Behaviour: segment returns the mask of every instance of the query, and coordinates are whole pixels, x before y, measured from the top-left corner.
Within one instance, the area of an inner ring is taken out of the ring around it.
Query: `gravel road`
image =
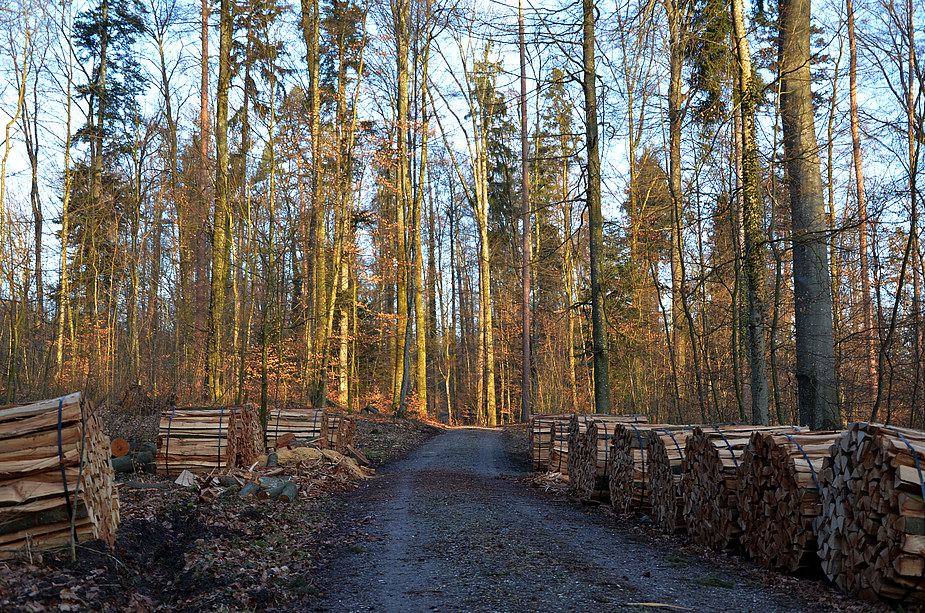
[[[342,503],[341,532],[333,536],[315,581],[321,592],[317,610],[337,612],[373,611],[388,612],[536,612],[671,611],[799,612],[845,610],[805,600],[797,594],[766,586],[754,568],[710,559],[667,547],[645,532],[611,520],[602,514],[529,488],[522,466],[511,457],[501,430],[458,427],[437,435],[405,459],[382,469],[375,480],[346,496]]]

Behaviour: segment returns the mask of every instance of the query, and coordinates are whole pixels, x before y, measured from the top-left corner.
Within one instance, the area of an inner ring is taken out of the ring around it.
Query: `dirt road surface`
[[[644,530],[633,529],[581,505],[559,500],[529,487],[523,465],[509,453],[502,431],[459,427],[436,436],[404,460],[387,467],[369,485],[347,495],[342,506],[344,532],[333,538],[318,575],[321,596],[317,610],[336,612],[530,612],[675,611],[796,612],[845,610],[800,596],[757,579],[757,569],[667,548]]]

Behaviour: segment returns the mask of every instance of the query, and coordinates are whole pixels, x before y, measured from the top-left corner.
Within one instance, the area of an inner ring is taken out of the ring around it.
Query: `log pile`
[[[686,529],[683,516],[684,502],[682,485],[684,453],[688,438],[692,433],[692,428],[687,426],[682,429],[674,430],[667,428],[654,427],[648,431],[648,460],[647,465],[649,489],[652,516],[657,525],[669,532],[675,532]]]
[[[575,414],[570,417],[568,433],[568,469],[570,489],[573,494],[584,500],[606,500],[609,496],[609,477],[608,462],[611,439],[616,425],[626,423],[645,423],[646,417],[591,414]]]
[[[634,511],[648,511],[651,507],[651,489],[648,485],[649,440],[648,433],[654,429],[673,430],[683,427],[660,424],[616,424],[614,431],[614,437],[609,464],[609,499],[615,511],[619,513],[628,513]]]
[[[208,472],[229,467],[229,460],[247,457],[259,433],[261,448],[263,437],[258,420],[254,421],[255,409],[246,409],[242,407],[218,407],[214,408],[173,408],[164,410],[161,415],[158,435],[156,464],[159,472],[168,476],[176,476],[184,470],[196,473]],[[229,437],[230,433],[235,438],[232,442]]]
[[[851,424],[835,443],[822,469],[821,482],[823,512],[815,523],[819,541],[823,570],[840,588],[871,601],[878,599],[915,603],[925,603],[925,447],[925,432],[861,422]]]
[[[348,445],[353,445],[355,436],[355,419],[351,416],[309,407],[272,408],[269,416],[267,430],[268,441],[275,441],[285,434],[293,434],[296,440],[304,442],[314,442],[323,448],[332,449],[343,455]]]
[[[113,543],[119,520],[118,497],[113,485],[113,473],[109,462],[110,442],[103,432],[101,421],[90,403],[82,402],[80,393],[26,405],[14,405],[0,408],[0,560],[35,551],[49,551],[97,538]]]
[[[684,515],[687,531],[695,541],[717,549],[727,548],[738,541],[741,531],[738,520],[737,489],[737,471],[741,457],[753,431],[797,432],[796,427],[700,426],[695,428],[686,444],[682,484],[684,491]]]
[[[563,480],[568,481],[568,435],[570,420],[570,419],[552,423],[550,460],[548,468],[549,472],[559,474]]]
[[[531,420],[530,437],[530,442],[533,470],[537,472],[546,472],[549,468],[553,445],[553,431],[556,423],[565,422],[571,417],[567,413],[558,415],[534,415]]]
[[[839,433],[835,432],[784,433],[766,432],[753,432],[740,460],[737,475],[737,487],[738,519],[742,533],[741,540],[746,552],[757,563],[769,568],[793,571],[818,564],[816,535],[813,525],[822,510],[819,492],[819,475],[822,470],[822,465]]]

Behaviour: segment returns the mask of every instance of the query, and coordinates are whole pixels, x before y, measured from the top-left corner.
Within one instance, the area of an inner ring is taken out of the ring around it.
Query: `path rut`
[[[322,593],[317,610],[342,612],[371,611],[394,612],[441,611],[501,612],[558,611],[580,612],[665,610],[634,603],[660,603],[697,611],[754,611],[764,613],[831,610],[822,604],[801,601],[798,596],[759,585],[746,570],[658,547],[652,540],[620,526],[600,514],[528,488],[522,468],[510,457],[501,430],[458,427],[437,435],[404,460],[382,469],[376,479],[344,498],[340,525],[349,527],[352,539],[336,538],[316,579]]]

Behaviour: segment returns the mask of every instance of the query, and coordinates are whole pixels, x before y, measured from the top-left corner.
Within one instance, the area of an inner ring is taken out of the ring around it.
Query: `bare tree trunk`
[[[590,274],[592,313],[592,343],[595,413],[607,414],[611,412],[608,335],[606,320],[605,293],[601,286],[603,251],[603,223],[601,205],[601,188],[596,89],[595,46],[595,9],[593,0],[583,0],[583,86],[584,94],[587,161],[587,201],[589,213],[590,255]]]
[[[872,404],[876,397],[877,363],[875,341],[873,333],[873,320],[868,257],[868,216],[861,149],[859,119],[857,96],[857,56],[853,0],[846,0],[847,20],[849,47],[849,84],[852,149],[856,186],[856,194],[859,219],[858,231],[859,235],[859,263],[861,279],[861,297],[863,312],[863,320],[862,339],[866,356],[866,387],[868,401]]]
[[[810,1],[780,0],[779,62],[782,85],[780,99],[785,150],[789,178],[793,241],[793,264],[796,337],[796,364],[801,424],[817,429],[837,429],[842,422],[837,410],[831,291],[828,272],[827,231],[825,208],[813,113],[810,64],[811,52]]]
[[[409,108],[410,104],[408,63],[409,43],[408,25],[410,0],[392,0],[392,13],[396,46],[397,88],[397,117],[396,134],[399,178],[398,182],[399,190],[397,211],[398,255],[397,286],[397,314],[396,355],[394,383],[398,384],[393,390],[393,408],[403,415],[405,408],[402,403],[401,395],[405,380],[410,376],[410,363],[406,367],[406,354],[411,348],[406,346],[407,328],[410,324],[410,313],[408,297],[409,286],[407,273],[409,256],[407,248],[406,227],[405,221],[409,207],[410,188],[410,159],[407,148]]]
[[[520,101],[522,176],[522,264],[523,268],[522,309],[522,380],[520,422],[530,422],[532,398],[531,330],[531,279],[532,275],[531,264],[532,257],[531,240],[529,152],[527,120],[527,90],[523,6],[522,0],[518,0],[519,43],[521,92]]]

